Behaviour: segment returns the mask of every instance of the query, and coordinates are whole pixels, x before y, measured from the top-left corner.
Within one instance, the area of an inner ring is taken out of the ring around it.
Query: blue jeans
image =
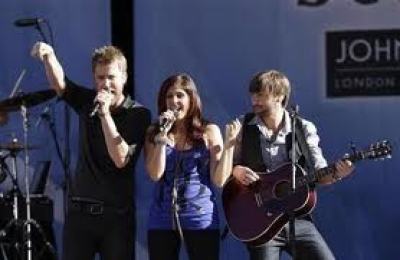
[[[312,221],[303,219],[296,219],[295,224],[296,240],[295,244],[296,256],[296,260],[334,260],[335,258],[333,254]],[[262,246],[256,247],[247,246],[250,258],[250,260],[279,260],[283,250],[290,254],[291,252],[288,238],[289,236],[289,226],[287,223],[282,230],[271,240]]]

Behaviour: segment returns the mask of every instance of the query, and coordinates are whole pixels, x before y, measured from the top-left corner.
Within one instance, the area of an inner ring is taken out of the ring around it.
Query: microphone
[[[18,27],[24,27],[35,26],[45,21],[45,19],[41,18],[26,18],[22,19],[19,19],[14,22],[14,25]]]
[[[92,117],[97,114],[97,113],[100,108],[100,103],[96,98],[94,102],[94,107],[92,111],[90,112],[89,117]],[[109,87],[105,87],[103,88],[106,92],[110,93],[110,91]]]
[[[180,108],[175,108],[172,110],[174,117],[173,119],[162,118],[160,124],[159,123],[160,132],[165,132],[165,130],[171,126],[174,122],[179,114],[180,110]]]
[[[92,111],[90,112],[89,117],[92,117],[97,114],[97,113],[100,108],[100,103],[97,101],[95,101],[95,105]]]

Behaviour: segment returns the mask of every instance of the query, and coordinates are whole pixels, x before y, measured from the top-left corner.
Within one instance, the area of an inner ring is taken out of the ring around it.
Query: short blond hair
[[[122,51],[118,48],[114,46],[108,45],[109,46],[105,46],[95,49],[92,55],[92,71],[94,71],[97,65],[102,64],[102,65],[106,65],[112,63],[112,62],[117,61],[119,64],[121,71],[126,73],[127,71],[127,61]]]

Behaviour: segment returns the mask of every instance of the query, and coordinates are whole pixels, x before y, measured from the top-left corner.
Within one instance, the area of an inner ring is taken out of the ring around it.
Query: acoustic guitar
[[[317,197],[314,187],[316,183],[322,178],[328,175],[333,175],[335,171],[335,165],[331,165],[325,168],[319,169],[312,173],[307,174],[302,167],[296,164],[296,188],[293,193],[291,187],[292,163],[287,163],[282,165],[273,171],[266,174],[259,174],[260,179],[248,186],[243,185],[234,178],[230,178],[224,186],[222,193],[223,210],[225,214],[228,227],[235,238],[243,242],[253,246],[257,246],[267,242],[273,238],[283,227],[289,220],[289,214],[293,214],[297,217],[310,213],[316,205]],[[343,158],[354,162],[366,159],[379,159],[390,158],[392,150],[389,142],[385,140],[372,145],[367,149],[363,151],[353,151],[352,155],[347,155]]]

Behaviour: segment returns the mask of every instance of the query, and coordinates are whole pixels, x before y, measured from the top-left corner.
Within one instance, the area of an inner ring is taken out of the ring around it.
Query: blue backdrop
[[[293,104],[299,104],[301,114],[316,123],[322,140],[321,144],[329,161],[337,160],[350,149],[348,144],[352,141],[361,148],[384,137],[398,144],[399,124],[397,120],[398,100],[397,96],[370,97],[326,98],[326,44],[325,35],[326,31],[385,29],[399,29],[400,21],[397,17],[400,5],[397,1],[373,1],[367,6],[355,1],[299,1],[231,0],[227,1],[135,0],[135,40],[136,92],[139,98],[156,113],[155,97],[160,84],[168,75],[181,71],[190,73],[197,81],[207,116],[223,128],[226,122],[250,109],[247,87],[250,79],[256,72],[268,69],[279,69],[287,74],[293,86]],[[381,162],[360,162],[352,177],[336,185],[319,189],[319,203],[314,213],[316,222],[338,259],[395,259],[400,227],[398,223],[400,212],[397,206],[399,161],[395,150],[393,159]],[[146,223],[148,201],[151,196],[151,184],[145,174],[138,173],[139,206],[139,224],[144,227]],[[246,259],[244,247],[229,237],[222,245],[222,259]],[[138,237],[139,259],[145,259],[144,229]],[[315,7],[303,5],[299,3],[320,3]]]
[[[190,73],[198,84],[207,117],[223,128],[226,122],[250,109],[250,104],[247,93],[247,83],[256,72],[267,69],[277,69],[286,72],[294,87],[292,103],[300,104],[300,113],[317,124],[322,141],[321,143],[328,161],[334,161],[348,151],[349,142],[354,141],[359,147],[384,138],[398,144],[397,96],[375,97],[327,98],[325,32],[345,30],[398,29],[400,25],[398,17],[400,3],[396,1],[381,1],[365,6],[355,1],[328,1],[315,7],[300,5],[300,2],[325,2],[321,1],[208,0],[198,1],[176,0],[136,0],[134,8],[135,18],[135,76],[136,98],[150,108],[156,115],[156,95],[162,80],[171,74],[182,71]],[[0,2],[0,30],[2,34],[0,45],[0,100],[7,98],[21,71],[25,68],[26,72],[19,89],[25,93],[45,89],[47,85],[41,64],[29,56],[30,47],[41,37],[33,28],[18,28],[12,25],[15,19],[30,17],[43,17],[49,21],[54,31],[55,48],[68,75],[77,82],[91,87],[90,54],[95,47],[111,43],[109,1],[27,1],[16,0]],[[316,222],[338,259],[396,259],[397,242],[400,238],[398,221],[400,214],[397,202],[399,177],[397,173],[400,167],[395,146],[394,159],[381,162],[360,162],[352,177],[336,185],[320,189],[318,206],[314,213]],[[51,176],[45,192],[55,200],[55,227],[58,243],[61,237],[60,228],[63,220],[61,187],[63,176],[46,123],[35,124],[40,113],[46,104],[52,104],[60,142],[64,144],[63,104],[53,100],[31,109],[32,128],[29,135],[42,149],[31,151],[32,163],[47,157],[53,160]],[[137,259],[147,259],[145,240],[147,212],[151,197],[152,184],[140,164],[137,171]],[[10,123],[0,129],[0,143],[6,143],[14,136],[22,141],[21,115],[14,111],[10,116]],[[229,237],[222,244],[221,259],[245,259],[246,253],[240,243]],[[74,161],[77,131],[76,124],[73,119],[71,136],[72,152]],[[0,187],[7,191],[7,182]]]

